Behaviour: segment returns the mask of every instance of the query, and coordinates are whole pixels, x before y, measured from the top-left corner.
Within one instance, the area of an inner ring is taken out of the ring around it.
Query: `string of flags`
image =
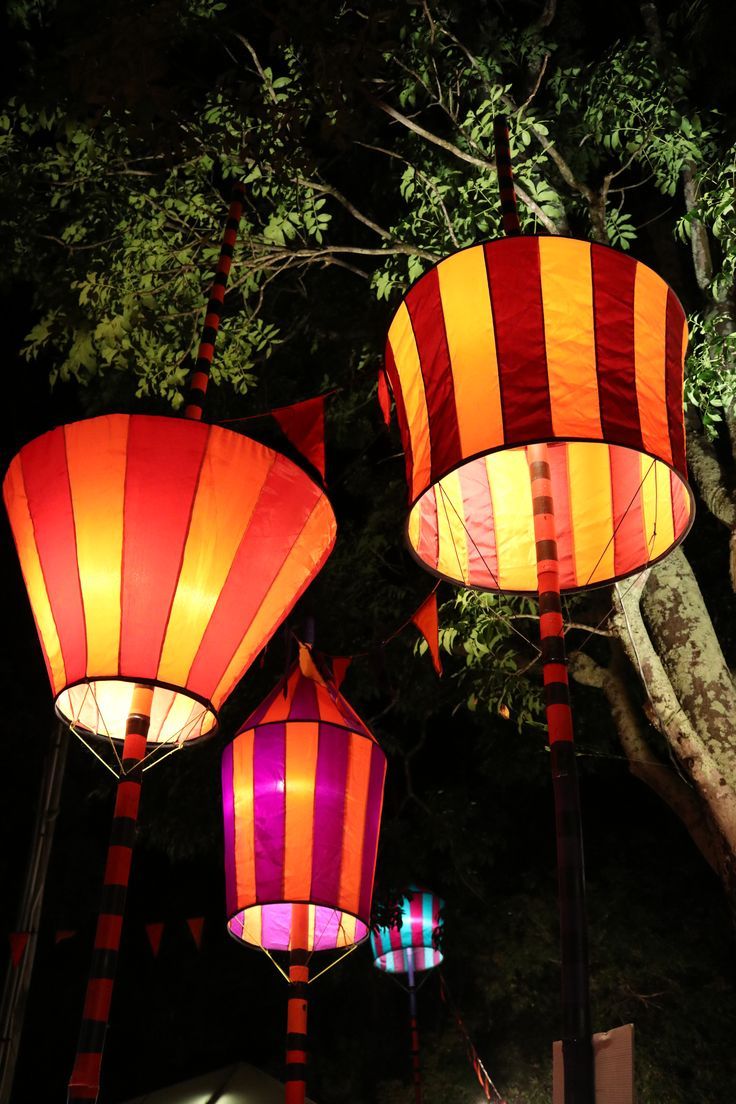
[[[10,960],[13,968],[18,968],[22,961],[30,938],[33,933],[26,931],[8,932],[8,942],[10,954]],[[173,924],[179,924],[181,921],[153,921],[144,925],[147,940],[154,957],[158,957],[165,929]],[[204,927],[204,917],[199,916],[185,918],[185,923],[196,949],[201,950]],[[79,929],[58,929],[54,932],[53,941],[55,945],[74,939],[79,933]]]
[[[467,1054],[479,1084],[487,1100],[494,1101],[498,1104],[507,1104],[494,1084],[480,1057],[469,1033],[458,1011],[451,998],[444,978],[440,970],[438,971],[440,979],[440,991],[441,997],[451,1014],[465,1043]]]

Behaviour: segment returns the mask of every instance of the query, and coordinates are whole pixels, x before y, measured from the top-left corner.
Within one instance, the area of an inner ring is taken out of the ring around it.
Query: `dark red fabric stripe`
[[[504,432],[507,444],[553,439],[553,431],[548,381],[538,242],[535,237],[523,237],[513,240],[502,240],[484,245],[492,307],[498,364]]]
[[[481,457],[462,467],[459,472],[463,503],[463,511],[468,529],[467,547],[468,551],[468,582],[470,586],[498,587],[498,562],[492,494],[489,483],[485,459]]]
[[[312,875],[310,898],[316,902],[329,903],[339,900],[339,890],[341,869],[345,795],[348,765],[350,736],[345,730],[327,723],[320,724],[315,789],[321,815],[315,819],[313,830]]]
[[[288,721],[316,721],[320,720],[317,690],[314,681],[306,676],[298,679],[294,695],[291,702]]]
[[[666,399],[669,433],[674,467],[682,473],[686,473],[685,440],[682,388],[682,347],[684,316],[681,306],[672,291],[668,289],[666,319]]]
[[[405,459],[406,477],[410,501],[413,497],[412,488],[413,457],[407,416],[403,398],[402,389],[390,343],[387,342],[385,352],[385,367],[396,406],[396,411]]]
[[[383,788],[386,769],[386,760],[378,744],[373,744],[371,754],[371,763],[367,799],[367,810],[364,835],[361,880],[361,891],[358,909],[360,917],[367,921],[370,916],[373,880],[376,858],[376,847],[380,824]]]
[[[620,444],[641,450],[643,446],[636,389],[635,364],[634,304],[636,264],[631,258],[612,249],[592,245],[591,250],[596,361],[603,439],[610,443]]]
[[[171,606],[178,581],[196,488],[209,434],[209,427],[193,425],[188,421],[133,416],[130,421],[124,505],[122,592],[122,614],[120,664],[122,674],[132,678],[157,670]]]
[[[429,425],[432,481],[436,480],[460,463],[461,451],[451,361],[447,341],[437,268],[433,268],[407,294],[405,301],[411,320],[418,351],[425,392]]]
[[[76,538],[63,427],[29,442],[20,454],[23,477],[38,552],[64,661],[67,683],[82,679],[86,673],[86,629],[76,554]]]
[[[645,564],[650,557],[645,537],[641,490],[642,483],[640,455],[624,449],[609,446],[614,534],[614,572],[620,577]],[[655,474],[652,470],[647,478],[653,479]],[[645,463],[645,473],[649,465]]]

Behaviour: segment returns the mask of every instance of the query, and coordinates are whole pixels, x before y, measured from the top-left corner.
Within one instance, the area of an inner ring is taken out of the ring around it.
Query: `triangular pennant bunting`
[[[77,935],[77,930],[72,930],[62,929],[56,931],[54,940],[55,945],[72,938]]]
[[[298,450],[319,472],[324,479],[325,471],[324,417],[324,396],[320,396],[305,401],[272,411],[273,416],[288,439]]]
[[[379,369],[377,395],[384,422],[389,427],[391,420],[391,398],[386,373],[383,367]]]
[[[350,665],[352,661],[352,657],[348,656],[332,656],[332,663],[333,680],[336,688],[340,688]]]
[[[312,647],[299,641],[299,664],[301,672],[305,677],[309,678],[321,686],[326,686],[325,680],[319,671],[312,657]]]
[[[154,957],[158,955],[160,948],[164,927],[163,922],[153,922],[145,925],[146,934],[152,950]]]
[[[442,666],[439,653],[438,618],[436,591],[433,591],[410,618],[426,640],[437,676],[442,676]]]
[[[18,967],[21,961],[29,939],[30,933],[26,932],[14,932],[9,934],[11,961],[14,968]]]
[[[201,949],[201,945],[204,921],[204,917],[194,917],[190,918],[187,918],[187,925],[198,950]]]

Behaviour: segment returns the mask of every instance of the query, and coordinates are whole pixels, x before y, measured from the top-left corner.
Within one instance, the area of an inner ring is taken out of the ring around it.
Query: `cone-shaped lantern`
[[[560,594],[618,580],[661,559],[686,535],[695,510],[686,475],[682,388],[687,334],[683,310],[670,288],[647,266],[604,245],[558,237],[519,236],[504,123],[495,128],[506,239],[471,246],[439,262],[412,286],[392,321],[386,349],[386,367],[396,403],[411,496],[406,535],[413,555],[430,571],[453,582],[488,591],[539,592],[542,659],[556,809],[560,899],[566,1104],[594,1104],[581,830]]]
[[[214,731],[219,707],[328,557],[335,537],[334,514],[323,490],[291,460],[238,433],[196,421],[143,415],[109,415],[60,427],[28,443],[15,457],[4,480],[4,495],[59,715],[79,732],[123,740],[135,684],[153,687],[148,742],[154,745],[190,742]]]
[[[412,1071],[416,1104],[421,1104],[421,1067],[418,1022],[416,974],[432,969],[442,963],[441,937],[443,901],[433,893],[411,886],[400,904],[401,927],[381,927],[371,932],[371,947],[376,967],[391,975],[406,974],[406,988],[408,992]]]
[[[313,951],[348,949],[367,937],[386,764],[385,756],[368,729],[333,685],[318,674],[302,645],[302,659],[248,719],[223,754],[222,769],[228,930],[236,940],[270,951],[290,951],[286,1099],[290,1103],[304,1100],[305,1082],[308,961]]]

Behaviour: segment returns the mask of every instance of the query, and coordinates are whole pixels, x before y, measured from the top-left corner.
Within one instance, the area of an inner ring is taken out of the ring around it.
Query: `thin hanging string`
[[[223,309],[224,298],[244,202],[244,185],[239,181],[234,186],[219,257],[211,289],[200,343],[194,368],[189,380],[184,416],[193,420],[201,420],[214,352],[214,348]]]
[[[508,123],[505,116],[499,115],[494,119],[493,126],[495,159],[501,205],[503,230],[506,237],[520,236],[521,234],[511,160]]]
[[[485,1094],[487,1099],[491,1099],[490,1093],[492,1092],[499,1104],[504,1104],[504,1100],[487,1071],[480,1057],[469,1033],[452,999],[443,974],[439,967],[438,974],[440,981],[441,996],[450,1011],[463,1038],[477,1078]]]

